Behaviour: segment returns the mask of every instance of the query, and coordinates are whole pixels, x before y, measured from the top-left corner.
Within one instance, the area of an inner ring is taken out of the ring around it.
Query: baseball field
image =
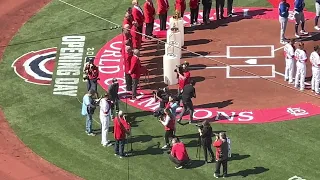
[[[189,168],[176,170],[168,158],[167,153],[158,147],[163,144],[163,127],[152,114],[152,102],[145,101],[151,96],[151,91],[163,86],[161,54],[155,52],[156,42],[147,42],[141,52],[142,63],[151,70],[149,84],[141,86],[143,94],[137,102],[124,100],[119,106],[127,113],[132,126],[132,140],[133,156],[121,159],[114,156],[114,148],[100,146],[101,136],[87,136],[85,132],[85,119],[81,114],[82,97],[86,92],[86,84],[82,80],[82,74],[59,76],[61,51],[65,48],[71,48],[66,45],[71,36],[81,40],[79,47],[83,53],[83,59],[88,56],[100,56],[95,62],[103,67],[99,90],[101,95],[107,87],[108,78],[119,75],[107,74],[108,66],[101,61],[112,57],[104,56],[106,51],[112,48],[116,50],[117,38],[121,31],[117,24],[121,25],[126,9],[132,5],[130,0],[3,0],[0,4],[0,130],[0,180],[20,179],[40,180],[49,179],[81,179],[96,180],[107,179],[156,180],[197,179],[205,180],[213,178],[214,164],[204,164],[202,150],[200,159],[196,157],[198,134],[197,127],[193,125],[177,126],[178,137],[186,144],[189,155],[194,162]],[[207,58],[200,58],[189,52],[185,52],[185,58],[195,69],[190,72],[197,82],[196,89],[199,97],[195,101],[197,112],[195,119],[207,119],[212,120],[213,131],[226,131],[232,142],[232,156],[228,165],[229,179],[287,180],[295,176],[308,180],[316,180],[320,178],[320,144],[319,125],[320,99],[308,90],[302,92],[293,88],[283,81],[284,65],[282,46],[279,42],[279,24],[277,18],[277,11],[268,0],[234,0],[234,7],[241,17],[244,9],[253,10],[255,14],[251,18],[239,18],[220,26],[213,23],[203,28],[187,29],[185,45],[189,51],[207,56]],[[306,0],[307,21],[306,26],[312,37],[303,38],[309,53],[314,45],[318,44],[319,34],[313,28],[314,0]],[[99,132],[100,126],[98,113],[95,113],[93,127]],[[293,37],[293,22],[288,22],[288,37]],[[238,59],[255,60],[254,68]],[[230,52],[230,47],[252,48],[250,49]],[[170,15],[173,14],[174,1],[170,0]],[[227,70],[230,64],[237,66],[237,70]],[[244,78],[248,73],[258,76],[255,78]],[[71,83],[62,85],[63,78],[69,79]],[[272,114],[280,111],[282,107],[286,109],[285,113]],[[254,49],[271,47],[271,56],[269,57],[270,50]],[[224,120],[219,119],[219,114],[224,116]],[[212,14],[216,10],[212,4]],[[109,132],[109,138],[113,139],[113,135]],[[299,112],[292,113],[296,107]],[[240,58],[227,59],[232,56]],[[229,74],[225,75],[224,67]],[[310,71],[306,75],[310,79]],[[131,146],[125,146],[128,151]],[[254,116],[251,112],[259,114]],[[300,118],[299,113],[304,113]]]

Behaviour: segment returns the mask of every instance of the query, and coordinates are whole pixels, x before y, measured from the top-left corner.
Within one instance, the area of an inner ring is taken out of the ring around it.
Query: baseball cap
[[[118,113],[119,116],[123,116],[124,112],[123,114],[123,111],[120,110]]]

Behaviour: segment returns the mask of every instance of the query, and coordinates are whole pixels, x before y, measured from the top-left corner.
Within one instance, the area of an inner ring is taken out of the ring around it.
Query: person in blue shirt
[[[286,40],[287,40],[285,37],[285,33],[288,21],[289,11],[290,5],[285,1],[287,0],[281,0],[280,4],[279,5],[279,19],[281,31],[280,32],[280,43],[282,44],[286,44]]]
[[[316,0],[315,5],[316,13],[315,20],[315,24],[314,29],[319,30],[320,30],[319,25],[318,27],[318,22],[320,14],[320,0]]]
[[[94,111],[94,110],[96,107],[94,104],[93,96],[95,95],[95,91],[93,90],[89,90],[87,94],[85,94],[83,98],[82,109],[82,113],[80,113],[84,116],[86,116],[86,131],[87,135],[94,136],[96,136],[95,135],[92,130],[92,118]]]
[[[304,0],[295,0],[294,5],[294,9],[295,25],[295,36],[298,38],[300,38],[300,36],[298,32],[298,29],[301,22],[301,29],[300,33],[303,35],[308,35],[309,33],[305,31],[304,26],[305,28],[305,21],[304,10],[305,4]]]

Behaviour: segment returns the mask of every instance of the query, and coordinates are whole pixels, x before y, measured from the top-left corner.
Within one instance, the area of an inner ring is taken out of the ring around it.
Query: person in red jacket
[[[179,12],[180,12],[181,17],[185,16],[184,15],[184,13],[186,9],[186,1],[184,0],[176,0],[175,3],[175,10]]]
[[[216,169],[214,175],[214,177],[218,178],[220,175],[220,170],[221,164],[223,167],[223,177],[226,177],[227,175],[227,168],[228,154],[229,148],[226,135],[224,132],[222,132],[218,134],[220,135],[216,135],[216,139],[213,145],[216,149]]]
[[[142,34],[140,34],[138,27],[135,25],[137,24],[133,25],[130,31],[132,44],[132,48],[135,49],[139,49],[141,48],[142,38]]]
[[[172,145],[173,145],[171,150],[169,158],[172,162],[176,164],[176,169],[180,169],[184,167],[182,166],[188,165],[190,161],[190,159],[187,152],[185,145],[177,138],[173,138],[172,141]]]
[[[165,142],[166,144],[161,148],[164,149],[168,149],[170,147],[169,138],[173,138],[174,137],[175,125],[176,124],[175,121],[176,121],[174,116],[172,114],[170,110],[171,109],[165,109],[164,111],[164,115],[161,119],[160,117],[159,123],[160,121],[164,127],[165,131]]]
[[[124,113],[121,111],[119,111],[118,115],[114,118],[113,123],[114,121],[114,130],[115,148],[115,155],[120,157],[121,158],[125,157],[124,148],[127,134],[130,134],[130,128],[131,128],[127,121],[126,121]]]
[[[127,91],[129,92],[132,91],[132,79],[130,74],[129,73],[131,62],[131,60],[133,56],[132,52],[132,48],[130,46],[126,46],[122,48],[121,51],[122,56],[123,60],[124,70],[125,74],[126,90]]]
[[[133,22],[132,9],[133,8],[129,7],[125,14],[125,16],[123,22],[123,29],[124,27],[124,26],[129,25],[129,28],[130,30],[133,24]]]
[[[189,2],[191,15],[190,20],[190,26],[192,26],[199,25],[198,20],[199,8],[200,0],[190,0],[190,4]]]
[[[166,30],[167,14],[167,13],[169,9],[169,4],[168,0],[157,0],[157,3],[158,7],[157,12],[159,16],[160,22],[160,30]]]
[[[144,5],[144,17],[146,25],[145,34],[149,36],[153,37],[154,17],[155,19],[155,10],[152,0],[146,0],[145,4]],[[146,39],[151,39],[150,37],[146,37]]]
[[[142,9],[139,5],[138,0],[133,0],[132,3],[133,5],[132,10],[133,22],[134,20],[133,24],[137,27],[138,31],[138,32],[142,34],[143,29],[144,17],[144,13]]]
[[[128,73],[131,75],[132,81],[132,98],[133,100],[136,99],[137,93],[137,89],[141,73],[141,65],[139,57],[140,53],[141,52],[137,49],[134,49],[133,52],[133,56],[131,60],[130,69]]]

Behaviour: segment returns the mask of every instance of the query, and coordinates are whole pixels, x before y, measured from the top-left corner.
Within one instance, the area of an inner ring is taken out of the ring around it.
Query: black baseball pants
[[[224,10],[225,0],[216,0],[216,16],[217,20],[222,19],[224,18],[223,13],[224,15]]]
[[[146,23],[145,34],[149,36],[152,36],[153,34],[153,32],[154,22],[150,22],[152,23]]]
[[[188,121],[192,122],[193,121],[193,117],[194,109],[192,101],[190,100],[184,101],[183,99],[182,103],[183,101],[183,108],[180,114],[179,120],[180,119],[184,116],[185,113],[189,111],[190,120]]]
[[[127,91],[132,91],[132,78],[130,74],[125,74],[126,88]]]
[[[212,5],[212,3],[206,3],[204,4],[203,5],[203,23],[206,24],[210,23],[210,19],[209,18]]]
[[[159,14],[160,24],[160,30],[166,30],[166,25],[167,17],[167,13],[163,14]]]

